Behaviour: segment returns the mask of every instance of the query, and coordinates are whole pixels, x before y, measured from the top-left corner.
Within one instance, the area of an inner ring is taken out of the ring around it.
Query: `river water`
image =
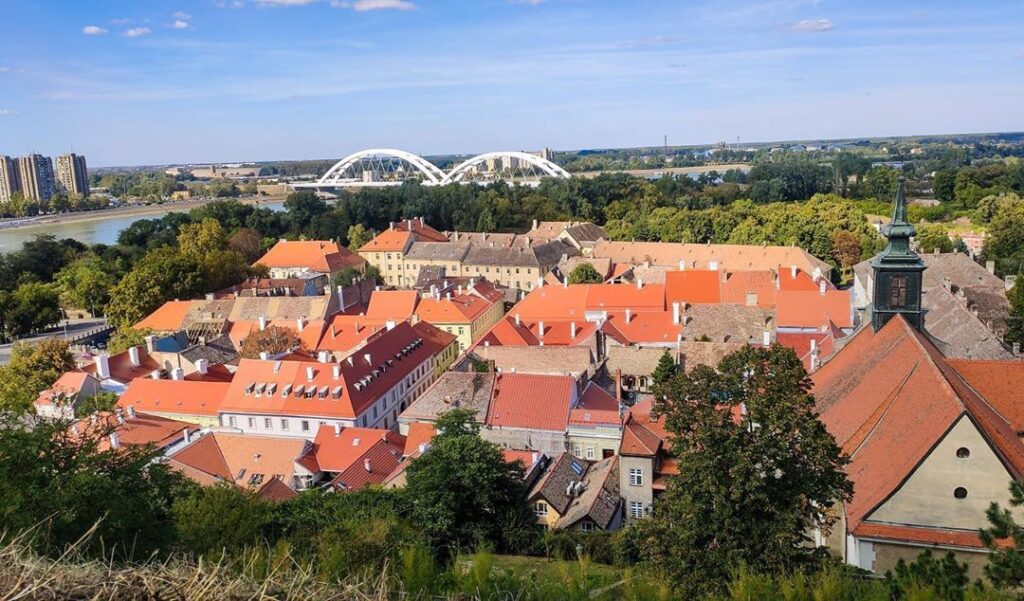
[[[51,223],[8,229],[0,229],[0,253],[12,252],[20,249],[22,244],[35,236],[48,234],[53,235],[58,239],[71,238],[86,244],[112,244],[116,243],[118,233],[136,221],[144,219],[158,219],[167,213],[166,212],[138,215],[113,216],[91,220],[62,223]],[[283,202],[260,204],[260,207],[278,211],[283,210]]]

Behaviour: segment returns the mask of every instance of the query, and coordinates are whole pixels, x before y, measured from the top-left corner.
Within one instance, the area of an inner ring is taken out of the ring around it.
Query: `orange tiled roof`
[[[665,278],[666,304],[670,306],[674,302],[687,302],[692,304],[711,303],[718,303],[722,301],[722,283],[723,273],[717,270],[689,269],[684,271],[675,271],[666,273]]]
[[[779,281],[779,290],[788,292],[795,291],[819,291],[820,280],[816,280],[813,276],[802,269],[798,268],[794,269],[795,266],[788,266],[780,265],[778,269]],[[827,289],[835,289],[828,280],[824,280]]]
[[[346,353],[358,347],[376,333],[384,329],[386,324],[386,320],[368,318],[364,316],[339,314],[332,317],[319,340],[313,348],[317,351],[325,351],[341,353]]]
[[[891,540],[895,541],[970,548],[985,548],[977,531],[973,530],[960,530],[889,524],[870,522],[862,522],[852,530],[852,534],[859,538]]]
[[[613,396],[595,383],[590,382],[581,397],[579,404],[570,411],[569,424],[587,426],[600,424],[605,425],[611,424],[618,425],[622,422],[619,411],[619,404]]]
[[[494,305],[494,301],[489,301],[479,296],[468,294],[464,294],[438,300],[427,298],[421,300],[417,308],[417,314],[419,318],[430,323],[447,323],[472,322]]]
[[[169,463],[172,467],[187,466],[183,471],[187,476],[193,470],[207,476],[197,481],[217,479],[245,488],[258,489],[276,476],[286,483],[292,481],[296,463],[309,449],[308,442],[302,439],[214,432],[206,435],[171,455]]]
[[[996,451],[1014,479],[1024,475],[1024,447],[1008,421],[970,387],[926,337],[911,326],[899,315],[876,333],[870,326],[863,329],[813,375],[814,391],[821,419],[851,460],[846,472],[854,485],[854,497],[846,506],[849,529],[854,530],[912,473],[933,447],[961,417],[968,415]]]
[[[538,346],[542,340],[546,346],[571,346],[585,344],[593,335],[596,331],[596,324],[580,319],[575,322],[575,338],[573,334],[573,321],[557,320],[543,321],[544,329],[542,338],[540,328],[541,322],[523,320],[517,325],[514,317],[506,315],[503,319],[499,320],[480,340],[477,347],[486,343],[493,346]]]
[[[413,238],[413,234],[407,231],[399,231],[390,229],[382,232],[358,249],[360,253],[367,252],[403,252]]]
[[[777,293],[776,320],[778,327],[822,328],[832,322],[839,328],[850,328],[854,326],[853,317],[852,296],[849,290],[841,290],[827,289],[823,295],[816,289],[812,291],[781,291]]]
[[[775,307],[777,293],[775,281],[776,273],[769,270],[728,271],[722,286],[722,302],[746,305],[748,292],[756,295],[756,306],[767,308]]]
[[[354,267],[364,264],[365,260],[361,257],[332,241],[293,241],[281,240],[256,262],[270,268],[296,268],[303,267],[315,272],[326,273],[331,273],[350,267]]]
[[[135,417],[121,416],[120,420],[114,413],[106,412],[97,415],[98,421],[94,424],[91,417],[85,418],[77,422],[76,427],[82,430],[93,428],[113,428],[121,445],[138,446],[152,445],[158,449],[163,449],[174,444],[182,439],[184,430],[195,432],[200,429],[195,425],[172,419],[144,413],[138,413]],[[110,448],[110,439],[103,439],[99,446],[100,450],[106,450]]]
[[[533,320],[583,320],[587,311],[623,311],[628,308],[635,312],[665,310],[665,287],[661,285],[645,285],[641,287],[634,284],[579,284],[566,286],[546,285],[532,291],[510,311],[513,315],[518,313],[522,319]]]
[[[633,313],[627,318],[625,312],[618,312],[609,315],[608,319],[603,325],[603,331],[622,344],[659,343],[676,343],[679,335],[684,333],[684,325],[675,323],[673,312],[663,311],[661,312]]]
[[[712,262],[717,262],[720,270],[762,270],[773,269],[780,265],[797,265],[799,269],[812,273],[817,269],[825,273],[830,269],[829,265],[799,247],[748,245],[644,242],[598,241],[590,254],[594,257],[610,259],[617,263],[638,265],[648,262],[655,265],[677,268],[681,261],[686,263],[686,268],[710,268]]]
[[[665,427],[665,419],[660,416],[656,417],[652,415],[652,402],[649,398],[639,402],[628,411],[625,422],[619,451],[621,455],[648,456],[654,456],[669,447],[669,434]]]
[[[267,327],[277,327],[290,330],[295,333],[305,348],[314,350],[317,346],[325,329],[325,319],[314,319],[304,323],[302,330],[298,332],[298,325],[297,320],[267,320]],[[229,323],[227,334],[232,343],[235,347],[240,349],[244,340],[253,332],[259,330],[259,320],[238,320]]]
[[[130,382],[118,401],[118,406],[124,408],[133,407],[140,412],[156,412],[207,416],[216,418],[222,401],[228,390],[230,384],[225,382],[214,382],[179,380],[157,380],[150,378],[139,378]]]
[[[503,373],[495,376],[486,422],[488,426],[558,431],[564,431],[567,425],[569,412],[575,391],[575,383],[572,377],[556,375],[532,375],[513,373]]]
[[[423,336],[418,329],[407,322],[402,322],[368,342],[359,352],[338,363],[312,363],[296,361],[269,361],[242,359],[222,406],[222,411],[248,413],[313,416],[354,419],[370,407],[375,401],[422,363],[444,348],[437,343],[439,336]],[[274,386],[275,393],[255,395],[254,385]],[[318,391],[312,398],[306,398],[304,393],[313,387]],[[415,344],[406,355],[399,352]],[[338,378],[334,377],[334,367],[338,367]],[[287,388],[289,394],[281,396]],[[307,370],[313,371],[311,379]],[[301,387],[303,394],[298,396]]]
[[[437,433],[436,429],[433,423],[429,422],[412,422],[409,426],[404,452],[404,456],[410,456],[419,453],[420,445],[429,444]]]
[[[1008,420],[1016,432],[1024,434],[1024,402],[1021,402],[1021,384],[1024,380],[1024,360],[983,360],[949,359],[948,363],[969,385],[989,402]]]
[[[406,444],[406,437],[389,430],[361,428],[340,428],[324,425],[318,430],[314,445],[317,463],[322,471],[337,474],[330,484],[348,490],[357,490],[369,484],[382,484],[401,462]]]
[[[185,319],[193,303],[189,301],[174,300],[166,302],[149,315],[134,325],[133,329],[150,329],[159,332],[171,332],[181,330],[184,326]]]
[[[68,398],[80,393],[91,375],[82,371],[70,371],[61,375],[51,387],[41,392],[35,403],[37,405],[49,405],[53,404],[53,398],[59,395]]]
[[[159,363],[150,355],[145,347],[139,347],[139,365],[134,365],[131,361],[130,353],[128,350],[109,356],[110,379],[122,383],[127,383],[137,378],[149,377],[153,371],[163,369],[163,365]],[[85,371],[95,376],[97,372],[97,368],[95,362],[81,368]]]

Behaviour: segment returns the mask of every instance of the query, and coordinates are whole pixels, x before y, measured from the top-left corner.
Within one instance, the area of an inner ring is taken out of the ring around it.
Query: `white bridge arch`
[[[551,177],[569,179],[571,175],[553,162],[537,155],[519,151],[505,151],[485,153],[471,158],[459,164],[447,173],[419,155],[396,149],[375,148],[355,152],[340,160],[315,182],[292,184],[296,188],[329,188],[397,186],[409,180],[419,180],[423,185],[432,186],[452,184],[485,183],[502,180],[534,186],[538,185],[542,177]]]

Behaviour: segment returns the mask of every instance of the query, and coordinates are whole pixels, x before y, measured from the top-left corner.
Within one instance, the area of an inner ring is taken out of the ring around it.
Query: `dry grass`
[[[58,559],[41,557],[29,550],[21,537],[5,542],[0,549],[0,601],[43,600],[119,601],[124,600],[246,600],[381,601],[398,596],[387,579],[328,584],[318,580],[309,568],[292,561],[290,557],[275,559],[273,566],[257,565],[255,559],[238,569],[227,569],[225,565],[180,560],[152,561],[141,565],[126,566],[108,562],[81,559],[75,545]],[[260,573],[258,579],[245,575]]]

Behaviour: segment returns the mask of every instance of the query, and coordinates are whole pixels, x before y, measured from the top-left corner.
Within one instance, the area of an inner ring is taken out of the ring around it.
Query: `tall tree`
[[[473,412],[466,410],[452,410],[442,415],[436,423],[438,433],[428,451],[412,461],[409,467],[406,494],[410,504],[412,521],[422,525],[427,544],[444,556],[450,557],[461,550],[473,549],[482,544],[491,544],[502,550],[514,548],[518,539],[528,535],[535,519],[523,500],[526,493],[521,465],[506,462],[498,446],[479,437],[479,425],[473,421]]]
[[[6,365],[0,366],[0,412],[12,412],[18,414],[28,410],[41,392],[51,386],[63,373],[75,369],[76,363],[69,350],[67,342],[57,338],[48,338],[34,344],[18,343],[12,348],[10,360]]]
[[[258,358],[263,351],[272,356],[295,350],[305,350],[295,331],[290,329],[272,325],[263,330],[256,330],[249,333],[243,340],[240,351],[241,356],[245,358]]]
[[[1011,500],[1009,508],[1005,508],[993,502],[986,512],[990,524],[989,528],[981,530],[982,541],[991,551],[989,562],[985,567],[985,574],[992,583],[999,587],[1017,591],[1024,587],[1024,525],[1020,524],[1015,516],[1019,514],[1020,508],[1024,506],[1024,482],[1015,481],[1010,483]]]
[[[228,242],[228,248],[243,255],[247,261],[251,263],[257,260],[262,254],[262,238],[257,232],[249,228],[239,228],[231,237]]]
[[[573,268],[568,277],[569,284],[599,284],[605,281],[603,277],[590,262],[583,262]]]
[[[656,388],[656,407],[671,435],[680,474],[672,477],[650,520],[640,520],[633,535],[639,537],[641,557],[653,567],[663,571],[685,594],[694,595],[718,589],[731,572],[743,564],[754,570],[775,572],[793,570],[817,554],[807,535],[815,529],[828,530],[834,519],[832,506],[849,498],[853,490],[843,471],[844,460],[834,439],[816,417],[809,379],[793,350],[775,345],[765,348],[748,346],[725,357],[716,369],[700,365]]]
[[[105,270],[102,260],[95,256],[87,256],[79,259],[68,265],[56,275],[56,282],[60,292],[61,300],[66,307],[87,310],[93,315],[102,314],[109,299],[110,291],[114,284],[114,279]]]
[[[678,367],[667,349],[661,356],[655,369],[652,375],[653,382],[657,385],[665,384],[671,380],[673,376],[677,373]]]
[[[354,252],[370,241],[373,237],[372,232],[368,231],[364,225],[360,223],[349,226],[347,233],[348,248]]]

